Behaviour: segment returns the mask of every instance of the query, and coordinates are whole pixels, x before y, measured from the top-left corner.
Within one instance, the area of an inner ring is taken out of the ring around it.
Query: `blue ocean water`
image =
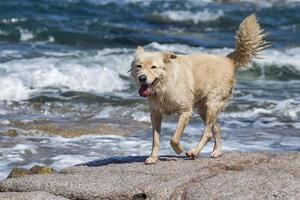
[[[11,129],[17,130],[18,137],[10,137],[0,133],[0,177],[4,178],[12,167],[28,167],[37,164],[60,168],[95,159],[124,155],[147,155],[151,149],[151,131],[147,104],[146,100],[139,97],[133,82],[127,72],[136,46],[143,45],[147,50],[170,51],[177,53],[186,53],[201,52],[225,55],[234,49],[234,34],[240,22],[248,15],[256,13],[261,24],[269,34],[268,39],[272,44],[271,48],[263,52],[260,59],[255,60],[249,69],[241,71],[237,74],[237,83],[232,101],[220,118],[224,150],[257,151],[261,150],[280,151],[300,151],[300,2],[296,0],[275,1],[271,0],[253,1],[249,0],[226,3],[210,0],[189,1],[83,0],[6,1],[0,0],[0,132],[4,133]],[[20,128],[17,124],[24,123],[56,122],[65,123],[94,120],[109,121],[113,119],[118,120],[120,125],[128,120],[137,123],[146,123],[147,129],[135,132],[128,136],[84,136],[77,138],[50,137],[44,134],[38,134],[33,130]],[[195,145],[200,138],[203,126],[200,121],[199,117],[195,114],[182,140],[187,149]],[[165,120],[162,137],[162,154],[174,154],[169,145],[169,139],[176,125],[176,116]],[[205,149],[206,153],[212,149],[211,144]]]

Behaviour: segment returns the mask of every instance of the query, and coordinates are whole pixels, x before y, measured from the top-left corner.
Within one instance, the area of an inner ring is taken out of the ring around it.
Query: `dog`
[[[143,47],[139,46],[136,50],[131,66],[131,74],[139,88],[138,92],[140,96],[147,98],[149,104],[151,121],[153,130],[153,138],[152,151],[149,157],[145,160],[145,164],[153,164],[157,162],[159,154],[161,126],[163,114],[178,114],[179,118],[176,130],[170,141],[171,146],[177,154],[181,154],[185,150],[180,143],[180,138],[192,115],[193,109],[197,110],[205,125],[204,132],[200,141],[195,147],[185,153],[189,158],[195,158],[209,141],[214,137],[214,145],[211,157],[216,158],[222,155],[220,128],[217,121],[218,116],[228,103],[232,95],[235,83],[235,74],[238,68],[246,67],[254,58],[257,58],[259,52],[270,46],[266,39],[266,34],[258,23],[256,16],[253,13],[242,21],[236,34],[235,50],[226,56],[213,55],[209,54],[199,54],[181,55],[170,52],[146,52]]]

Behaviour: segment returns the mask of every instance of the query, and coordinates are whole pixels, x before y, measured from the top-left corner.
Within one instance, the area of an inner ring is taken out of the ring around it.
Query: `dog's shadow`
[[[120,164],[139,163],[144,163],[145,159],[146,161],[147,156],[123,156],[125,157],[119,156],[115,156],[117,157],[111,157],[106,159],[96,160],[91,161],[86,163],[76,165],[76,166],[80,166],[95,167],[103,166],[111,164]],[[165,161],[184,160],[188,160],[190,159],[185,156],[167,155],[161,155],[163,156],[159,156],[159,161]]]

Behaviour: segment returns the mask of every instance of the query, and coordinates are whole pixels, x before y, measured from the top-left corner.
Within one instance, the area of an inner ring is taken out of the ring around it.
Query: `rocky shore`
[[[149,128],[149,123],[141,122],[136,122],[131,120],[127,120],[121,121],[113,119],[88,119],[90,120],[74,121],[55,121],[47,120],[23,122],[19,121],[13,121],[3,128],[3,130],[0,129],[0,135],[14,137],[27,135],[36,135],[57,136],[61,136],[67,138],[71,138],[78,137],[86,135],[113,135],[126,136],[131,134],[131,133]]]
[[[170,156],[161,156],[159,162],[155,165],[143,165],[145,157],[141,156],[131,157],[114,157],[109,159],[90,162],[79,166],[72,167],[56,172],[43,174],[27,175],[16,178],[9,178],[0,182],[0,199],[30,199],[34,200],[43,199],[158,199],[275,199],[300,199],[300,152],[278,153],[269,153],[265,152],[259,153],[225,152],[223,156],[216,159],[212,159],[205,156],[200,157],[194,160],[190,160],[184,157]]]

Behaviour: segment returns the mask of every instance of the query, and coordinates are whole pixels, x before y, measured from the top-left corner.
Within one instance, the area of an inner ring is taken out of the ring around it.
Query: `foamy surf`
[[[0,77],[0,92],[1,90],[0,97],[0,101],[3,100],[12,100],[17,101],[21,100],[26,99],[29,97],[31,92],[29,88],[25,86],[21,80],[15,77],[12,77],[9,76],[5,77]]]
[[[0,88],[2,92],[0,94],[0,100],[21,100],[28,99],[30,96],[50,90],[54,91],[79,91],[100,93],[124,90],[128,87],[128,82],[119,77],[122,72],[116,71],[117,65],[122,62],[118,59],[112,60],[111,58],[110,63],[99,64],[104,61],[102,57],[98,59],[93,56],[81,59],[80,57],[76,59],[72,59],[64,57],[55,57],[49,58],[45,57],[26,59],[21,59],[9,61],[4,63],[0,63],[0,69],[6,72],[0,76]],[[123,71],[126,71],[127,66],[125,66]]]
[[[197,24],[201,22],[207,22],[214,21],[218,19],[223,16],[223,11],[221,10],[215,11],[211,11],[207,9],[202,10],[204,11],[191,12],[191,11],[180,10],[172,11],[174,10],[165,11],[161,13],[154,13],[154,16],[161,17],[166,20],[174,21],[174,22],[178,21],[183,22],[191,22],[195,24]]]
[[[134,49],[127,48],[121,49],[109,49],[108,48],[95,52],[73,51],[67,52],[45,52],[43,57],[23,58],[0,63],[0,69],[6,73],[0,73],[0,85],[2,92],[0,95],[0,100],[22,100],[27,99],[31,96],[50,89],[89,92],[101,93],[117,91],[121,91],[128,88],[128,81],[119,76],[130,76],[127,72],[130,67],[130,61],[132,60]],[[262,59],[255,60],[254,67],[249,69],[250,72],[257,68],[260,78],[267,79],[274,77],[278,79],[288,80],[290,75],[291,78],[300,76],[300,48],[294,48],[279,50],[274,49],[263,52]],[[172,51],[178,53],[211,53],[225,56],[233,50],[228,48],[214,49],[208,49],[201,47],[191,47],[187,45],[175,44],[166,44],[153,43],[146,45],[146,49],[160,51]],[[14,57],[21,52],[3,50],[3,52],[8,56]],[[16,85],[12,88],[13,83]]]

